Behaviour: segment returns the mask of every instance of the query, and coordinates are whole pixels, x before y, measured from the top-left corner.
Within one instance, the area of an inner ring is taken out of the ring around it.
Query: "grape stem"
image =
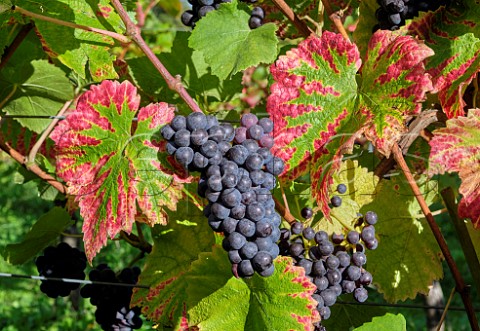
[[[32,29],[34,25],[30,23],[25,25],[24,25],[15,37],[15,38],[12,42],[5,50],[1,59],[0,64],[0,70],[6,65],[8,61],[12,56],[18,47],[29,33]]]
[[[297,15],[289,6],[284,0],[272,0],[272,1],[277,8],[291,21],[299,32],[306,38],[308,38],[311,34],[315,34],[314,33]]]
[[[297,221],[295,217],[279,202],[277,198],[273,197],[275,204],[276,209],[285,220],[291,225]]]
[[[26,158],[20,153],[10,146],[7,142],[3,141],[3,139],[0,135],[0,149],[4,151],[20,164],[39,177],[41,179],[45,181],[51,185],[61,193],[63,194],[67,194],[67,187],[58,181],[52,176],[41,169],[38,165],[34,164],[31,165],[27,168],[26,165]]]
[[[348,41],[350,40],[348,35],[344,27],[341,18],[343,16],[342,13],[344,12],[340,11],[334,12],[329,2],[329,0],[322,0],[323,5],[330,19],[334,24],[337,29],[344,38],[344,39]]]
[[[450,294],[449,298],[447,302],[444,310],[442,314],[441,318],[439,322],[436,330],[439,331],[442,329],[442,325],[445,319],[452,300],[456,291],[455,292],[455,288],[453,288]]]
[[[132,246],[141,250],[142,252],[149,253],[152,251],[152,245],[145,241],[143,243],[135,234],[131,233],[129,234],[124,231],[120,231],[120,237]]]
[[[478,323],[473,306],[469,293],[469,287],[467,287],[450,252],[447,244],[418,186],[403,156],[402,151],[399,145],[395,144],[392,150],[395,160],[402,170],[415,196],[439,246],[454,278],[456,285],[456,290],[460,294],[468,316],[471,327],[473,331],[480,331]]]
[[[122,5],[119,0],[111,0],[111,3],[121,18],[126,27],[126,33],[137,46],[138,46],[151,62],[164,79],[171,90],[176,92],[182,98],[192,111],[197,112],[202,112],[202,111],[193,99],[188,93],[181,82],[181,77],[178,75],[174,77],[169,72],[163,64],[157,57],[146,43],[141,34],[141,29],[133,23],[128,14]]]
[[[46,16],[32,12],[18,6],[12,6],[12,10],[20,13],[24,15],[32,18],[49,22],[59,25],[83,30],[107,36],[117,40],[122,43],[129,43],[129,38],[123,35],[110,31],[96,28],[82,25]]]

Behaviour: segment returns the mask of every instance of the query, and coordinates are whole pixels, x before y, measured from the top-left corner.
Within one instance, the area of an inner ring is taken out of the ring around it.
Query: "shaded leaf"
[[[34,60],[17,71],[14,74],[8,69],[15,70],[16,67],[6,68],[0,72],[0,100],[8,100],[5,106],[2,110],[9,115],[47,116],[52,116],[56,115],[64,103],[73,97],[73,88],[62,70],[49,63],[45,60]],[[16,118],[17,121],[29,129],[35,132],[42,132],[48,125],[48,121],[29,118]]]
[[[354,329],[354,331],[407,331],[406,325],[406,321],[403,315],[401,314],[394,315],[390,313],[388,313],[383,316],[374,317],[371,322],[365,324],[360,327]]]
[[[65,228],[73,223],[69,214],[62,208],[55,207],[47,213],[41,216],[25,236],[22,242],[14,244],[7,245],[2,253],[2,255],[6,261],[12,264],[22,264],[34,257],[45,248],[53,241],[57,239]]]
[[[426,97],[426,93],[433,89],[430,77],[425,71],[423,60],[434,54],[432,50],[411,36],[404,36],[395,32],[380,30],[373,35],[370,41],[365,62],[362,67],[362,82],[359,90],[360,96],[359,110],[367,117],[365,135],[374,144],[378,151],[388,157],[392,146],[399,141],[401,136],[407,129],[404,123],[408,116],[417,114],[421,111],[422,103]]]
[[[99,86],[93,86],[79,98],[76,109],[60,122],[51,135],[57,146],[57,173],[67,184],[69,194],[75,195],[84,219],[83,229],[86,254],[89,262],[106,242],[108,236],[112,238],[123,230],[130,233],[137,211],[137,205],[147,218],[149,224],[165,223],[164,208],[175,210],[178,200],[182,195],[181,189],[183,180],[175,174],[164,153],[165,143],[159,134],[160,127],[174,117],[174,109],[165,103],[151,104],[138,110],[140,98],[136,93],[136,88],[127,81],[121,83],[104,80]],[[132,123],[136,114],[138,119],[135,126]]]
[[[459,216],[470,218],[476,228],[480,228],[480,109],[471,109],[468,113],[467,117],[460,116],[447,121],[447,127],[438,129],[433,131],[434,137],[429,143],[431,147],[429,172],[432,174],[442,174],[446,172],[458,172],[460,178],[462,182],[458,191],[464,196],[459,205]]]
[[[281,257],[276,259],[275,264],[276,270],[272,276],[264,278],[256,275],[246,280],[231,278],[226,285],[211,295],[205,298],[195,307],[189,310],[189,323],[198,326],[200,330],[263,330],[267,331],[274,330],[314,330],[313,324],[320,319],[316,308],[316,302],[311,297],[315,289],[314,285],[308,281],[302,268],[293,266],[291,258]],[[225,260],[228,257],[223,253]]]
[[[384,308],[380,307],[365,306],[357,304],[349,304],[337,301],[337,303],[331,307],[331,315],[328,320],[322,321],[322,325],[326,327],[327,330],[349,330],[353,327],[358,327],[365,323],[370,321],[373,317],[382,315],[386,312]],[[353,295],[341,295],[342,300],[347,299],[344,297],[348,297],[351,303],[353,300]]]
[[[230,3],[222,4],[218,10],[213,11],[197,22],[195,27],[189,40],[189,46],[196,50],[201,52],[205,58],[205,62],[211,66],[212,74],[217,76],[222,80],[242,70],[260,63],[271,63],[276,59],[278,41],[275,35],[276,26],[273,24],[265,24],[260,27],[253,30],[249,28],[248,23],[250,16],[249,10],[247,6],[243,4],[239,4],[234,0]]]
[[[192,290],[194,301],[199,299],[197,290],[204,296],[222,286],[231,275],[228,259],[218,261],[214,259],[221,266],[226,266],[225,271],[218,274],[212,273],[212,268],[217,268],[217,263],[211,263],[207,256],[199,258],[208,265],[206,267],[202,263],[192,264],[198,259],[201,252],[211,251],[214,243],[214,235],[201,211],[192,204],[184,200],[179,202],[179,213],[169,213],[170,220],[167,226],[156,226],[153,230],[153,237],[154,243],[152,253],[148,255],[145,267],[139,279],[139,283],[151,285],[149,290],[137,288],[133,291],[132,305],[142,305],[142,313],[149,318],[163,325],[177,328],[181,324],[190,299],[187,289]],[[208,282],[207,287],[200,289],[191,289],[194,284],[191,279],[195,281],[203,277],[216,280],[212,282]]]
[[[380,182],[378,186],[374,201],[361,209],[361,213],[368,211],[375,211],[378,216],[378,222],[375,226],[377,238],[379,242],[379,248],[372,251],[367,251],[368,269],[373,275],[374,282],[378,289],[384,296],[387,301],[392,302],[414,298],[419,293],[427,294],[432,281],[440,279],[443,275],[441,260],[443,256],[427,222],[424,218],[419,205],[406,179],[401,175]],[[437,195],[437,184],[433,181],[426,181],[423,176],[417,183],[428,206],[432,203]]]

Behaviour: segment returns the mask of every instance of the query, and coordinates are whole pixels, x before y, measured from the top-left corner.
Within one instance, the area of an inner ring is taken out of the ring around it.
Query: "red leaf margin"
[[[82,135],[82,131],[90,129],[94,126],[106,131],[114,131],[108,119],[102,116],[94,107],[99,105],[109,108],[113,103],[119,116],[125,108],[132,113],[138,112],[138,122],[150,120],[152,125],[157,126],[167,123],[174,117],[174,108],[165,103],[151,104],[138,110],[140,103],[140,97],[137,93],[137,89],[128,81],[121,82],[104,80],[101,84],[91,86],[78,100],[75,109],[67,115],[66,119],[60,122],[51,135],[52,140],[56,143],[57,175],[67,183],[69,195],[74,195],[84,221],[82,229],[84,234],[85,250],[88,260],[92,261],[94,257],[107,242],[107,237],[113,238],[122,230],[130,234],[137,215],[137,203],[149,220],[150,225],[163,219],[163,215],[153,215],[148,211],[145,194],[137,189],[140,181],[130,158],[126,161],[129,165],[128,176],[120,173],[116,179],[119,187],[125,188],[118,192],[119,196],[114,197],[105,195],[105,191],[100,190],[105,179],[111,174],[112,167],[102,172],[102,168],[113,154],[101,156],[95,164],[89,161],[76,166],[76,158],[84,155],[79,146],[89,146],[93,148],[101,143],[99,139]],[[172,176],[172,199],[178,201],[183,195],[180,184],[190,180],[181,178],[158,163],[155,168]],[[108,199],[105,206],[106,217],[100,220],[97,214],[103,200]],[[165,144],[150,142],[148,147],[159,152],[165,149]],[[174,202],[166,206],[171,209],[177,207]],[[118,205],[113,204],[112,199],[117,199]],[[155,216],[155,220],[150,219]]]
[[[459,190],[463,197],[458,206],[458,212],[461,217],[470,218],[475,228],[480,229],[480,145],[479,141],[480,135],[480,109],[469,109],[467,117],[461,116],[447,120],[447,127],[433,131],[434,136],[429,143],[431,147],[429,162],[429,175],[442,174],[446,172],[457,172],[462,181]]]

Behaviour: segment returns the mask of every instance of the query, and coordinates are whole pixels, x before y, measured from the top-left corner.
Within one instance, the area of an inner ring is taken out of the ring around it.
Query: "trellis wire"
[[[63,278],[47,277],[43,276],[25,275],[6,273],[0,273],[0,277],[18,279],[47,280],[73,283],[84,284],[88,284],[105,285],[127,287],[133,287],[149,289],[151,287],[147,285],[137,284],[114,283],[108,282],[101,282],[97,281]],[[442,306],[417,305],[415,304],[398,304],[378,303],[374,303],[366,302],[362,303],[345,301],[340,301],[340,300],[336,303],[344,305],[372,306],[379,307],[405,308],[416,309],[432,309],[443,310],[446,308]],[[461,307],[449,307],[448,310],[453,311],[465,311],[465,308]],[[480,308],[476,308],[474,312],[480,312]]]

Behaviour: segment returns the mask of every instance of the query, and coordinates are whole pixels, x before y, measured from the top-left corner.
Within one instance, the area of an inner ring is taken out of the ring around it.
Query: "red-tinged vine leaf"
[[[315,286],[305,277],[304,268],[292,266],[292,259],[287,257],[280,257],[275,260],[276,270],[272,276],[264,278],[255,274],[251,279],[242,280],[231,277],[224,286],[210,295],[203,298],[196,306],[189,310],[189,324],[196,327],[200,330],[218,331],[229,330],[263,330],[267,331],[274,330],[314,330],[313,323],[319,321],[319,315],[316,309],[316,302],[311,297],[315,290]],[[227,259],[226,253],[222,251],[223,259]]]
[[[374,144],[378,151],[388,157],[394,144],[398,142],[401,136],[406,130],[405,121],[411,116],[419,113],[427,93],[433,89],[430,77],[425,71],[424,60],[434,54],[432,50],[419,41],[410,36],[404,36],[397,32],[379,30],[372,37],[369,44],[365,62],[362,67],[362,81],[359,90],[359,110],[366,118],[365,136]]]
[[[480,109],[470,109],[466,118],[462,116],[448,120],[446,128],[443,128],[433,131],[434,137],[429,143],[431,147],[429,174],[441,174],[447,172],[458,172],[459,176],[462,181],[459,190],[463,197],[459,205],[459,216],[470,218],[475,227],[480,229]]]
[[[388,302],[396,302],[400,300],[413,299],[419,293],[427,294],[432,281],[440,279],[443,275],[442,262],[443,256],[417,201],[406,178],[402,175],[379,182],[373,202],[364,206],[360,211],[363,215],[368,211],[375,211],[378,216],[378,221],[375,226],[379,247],[374,251],[367,250],[368,270],[372,273],[374,283],[379,291]],[[432,204],[438,195],[437,182],[425,180],[427,176],[423,176],[416,181],[428,206]]]
[[[154,243],[152,252],[148,255],[144,269],[139,277],[139,283],[148,284],[150,289],[135,288],[133,292],[132,305],[142,306],[142,313],[150,319],[165,326],[181,330],[181,324],[185,322],[185,312],[189,304],[189,296],[186,289],[192,285],[190,279],[199,276],[211,277],[212,281],[208,286],[214,290],[218,289],[231,276],[228,257],[225,261],[214,259],[217,263],[208,264],[207,272],[203,269],[199,275],[195,270],[193,262],[198,261],[200,253],[211,251],[215,241],[214,236],[202,212],[189,200],[181,200],[178,204],[178,212],[168,212],[169,222],[167,226],[158,225],[153,228],[152,233]],[[217,264],[226,268],[224,272],[210,274]],[[202,292],[207,289],[197,289]]]
[[[92,87],[79,98],[76,109],[60,122],[50,136],[56,142],[57,156],[57,173],[67,184],[69,194],[76,196],[75,200],[79,203],[81,215],[84,219],[83,227],[86,255],[90,262],[107,240],[107,236],[112,238],[123,230],[130,233],[137,211],[137,205],[147,217],[150,224],[165,223],[164,208],[175,210],[178,201],[182,196],[181,187],[184,180],[175,175],[163,152],[165,145],[159,134],[160,127],[174,117],[174,109],[165,103],[151,104],[139,110],[140,98],[134,86],[127,81],[122,83],[109,81],[103,81],[100,85]],[[133,121],[136,114],[138,119],[134,127]]]
[[[305,172],[308,167],[308,162],[315,151],[321,149],[336,133],[338,129],[352,114],[356,96],[356,89],[355,76],[360,66],[361,61],[355,45],[343,39],[341,35],[325,31],[321,37],[311,37],[300,43],[297,48],[288,51],[286,55],[280,57],[270,68],[275,82],[271,87],[271,93],[267,101],[267,110],[275,124],[273,153],[284,160],[286,164],[286,171],[294,171],[299,167]]]
[[[83,78],[87,77],[86,68],[93,80],[99,82],[105,79],[117,78],[113,63],[115,56],[111,53],[111,49],[115,44],[114,39],[104,35],[54,24],[40,19],[33,19],[37,34],[41,41],[46,52],[52,57],[57,58],[66,66],[70,68]],[[107,30],[112,30],[119,33],[123,32],[124,26],[120,18],[115,11],[108,0],[101,0],[90,3],[86,1],[56,0],[44,0],[40,1],[28,0],[17,5],[33,12],[77,24]]]
[[[427,61],[427,72],[431,75],[434,86],[434,92],[438,92],[438,97],[443,110],[448,118],[452,118],[465,115],[465,109],[466,104],[463,97],[466,87],[472,80],[480,69],[480,26],[477,22],[480,14],[479,5],[470,1],[466,1],[465,8],[456,8],[454,3],[448,10],[441,9],[435,12],[425,13],[407,25],[409,33],[425,40],[426,45],[434,51],[436,55]]]

